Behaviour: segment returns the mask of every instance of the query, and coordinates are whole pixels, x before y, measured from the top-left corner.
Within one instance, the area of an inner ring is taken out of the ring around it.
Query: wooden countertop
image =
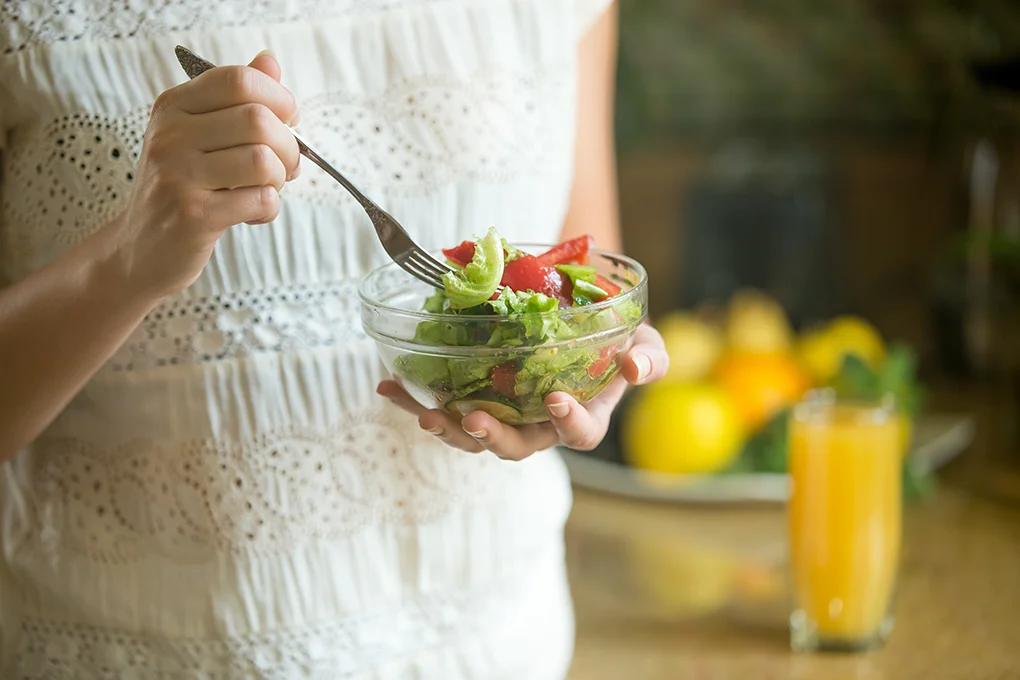
[[[574,511],[568,526],[568,561],[573,585],[578,629],[575,660],[568,680],[672,680],[678,678],[872,680],[1020,678],[1020,508],[975,498],[964,491],[946,488],[924,503],[906,511],[904,554],[895,611],[896,627],[886,648],[864,655],[795,655],[788,650],[784,521],[782,508],[745,508],[713,509],[644,504],[577,490]]]
[[[1010,479],[991,466],[1003,456],[987,455],[989,436],[980,433],[974,446],[945,475],[935,496],[906,508],[903,557],[894,612],[897,625],[886,648],[863,655],[800,655],[788,651],[784,508],[770,505],[710,507],[637,502],[575,488],[575,505],[567,527],[567,555],[577,616],[576,653],[569,680],[782,679],[859,680],[1020,679],[1020,501],[1020,462],[1009,465],[1017,493],[1010,501],[982,479]]]

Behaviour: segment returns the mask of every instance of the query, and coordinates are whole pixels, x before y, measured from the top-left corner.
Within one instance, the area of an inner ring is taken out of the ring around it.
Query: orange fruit
[[[735,352],[723,356],[714,368],[713,380],[731,394],[746,431],[753,432],[764,425],[781,411],[798,401],[811,386],[810,376],[794,357],[786,353],[774,353],[764,354]]]

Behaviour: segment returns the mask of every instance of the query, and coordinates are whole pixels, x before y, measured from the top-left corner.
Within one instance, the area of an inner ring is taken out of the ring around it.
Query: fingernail
[[[300,112],[296,112],[292,118],[289,124],[292,128],[299,124],[301,119]]]
[[[570,405],[566,402],[556,402],[558,403],[549,404],[547,408],[549,413],[556,418],[564,418],[570,413]]]
[[[263,55],[272,57],[275,59],[276,57],[275,53],[271,50],[267,48],[260,51],[256,56],[256,58]]]
[[[639,382],[644,380],[649,374],[651,370],[651,362],[649,357],[645,354],[637,354],[632,358],[638,372],[637,379]]]
[[[435,427],[437,428],[432,428],[425,430],[428,432],[433,435],[437,436],[441,436],[443,434],[444,430],[439,427]]]
[[[484,439],[488,434],[486,430],[482,429],[477,431],[471,431],[465,430],[468,434],[474,438],[479,439]]]

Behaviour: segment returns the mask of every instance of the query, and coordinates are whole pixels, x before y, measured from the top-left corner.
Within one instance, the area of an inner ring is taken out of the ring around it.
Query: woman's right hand
[[[298,117],[295,97],[279,83],[280,68],[274,57],[262,52],[247,66],[220,66],[163,93],[155,101],[135,175],[133,194],[125,214],[114,226],[112,259],[120,277],[133,293],[155,300],[184,289],[197,279],[210,257],[216,241],[231,225],[269,223],[279,211],[279,193],[285,183],[297,176],[300,161],[297,143],[287,126]]]

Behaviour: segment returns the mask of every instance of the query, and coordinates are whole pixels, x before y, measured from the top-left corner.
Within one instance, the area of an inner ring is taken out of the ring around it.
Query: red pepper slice
[[[609,367],[613,362],[619,349],[615,346],[609,346],[602,349],[598,357],[587,369],[588,375],[592,378],[596,378],[602,375]]]
[[[516,382],[516,373],[513,365],[510,361],[493,367],[490,376],[492,383],[492,387],[495,392],[504,396],[512,398],[516,396],[515,388]]]
[[[567,264],[586,264],[590,249],[594,247],[594,238],[588,234],[558,244],[538,257],[546,265]]]
[[[456,263],[462,266],[466,266],[473,258],[475,248],[475,244],[471,241],[465,240],[456,247],[442,250],[443,254],[451,261]]]
[[[607,292],[609,297],[613,297],[621,292],[621,288],[604,277],[600,275],[596,275],[594,285]]]

